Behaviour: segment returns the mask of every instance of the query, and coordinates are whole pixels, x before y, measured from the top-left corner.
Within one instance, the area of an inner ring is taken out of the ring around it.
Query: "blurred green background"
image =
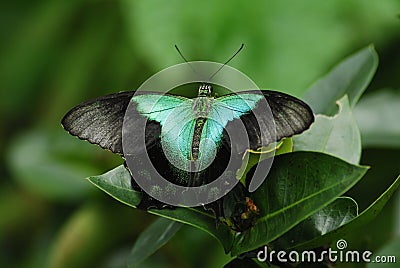
[[[168,1],[54,0],[30,1],[21,0],[0,2],[0,168],[0,267],[124,267],[129,252],[137,236],[155,217],[122,205],[98,190],[82,178],[102,173],[122,163],[120,158],[95,146],[70,136],[61,127],[60,120],[69,109],[87,99],[114,92],[134,89],[156,72],[183,61],[172,46],[177,43],[188,60],[205,60],[223,62],[244,42],[246,48],[229,64],[245,73],[262,88],[273,88],[300,97],[313,82],[346,56],[373,42],[380,57],[378,71],[362,100],[364,107],[354,113],[361,119],[368,110],[377,119],[373,125],[359,124],[365,144],[361,163],[373,166],[367,176],[349,193],[359,201],[361,211],[380,194],[400,172],[400,122],[398,118],[400,111],[400,53],[400,0],[394,0],[314,0],[292,1],[285,0],[233,1],[192,1],[172,0]],[[142,265],[145,267],[220,267],[229,260],[218,243],[206,234],[186,226],[163,248]],[[360,247],[375,251],[400,237],[400,198],[398,193],[376,220],[348,239],[353,248]]]

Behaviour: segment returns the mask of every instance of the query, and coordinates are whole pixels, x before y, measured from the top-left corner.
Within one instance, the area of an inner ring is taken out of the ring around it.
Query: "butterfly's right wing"
[[[237,152],[249,149],[253,150],[257,150],[268,145],[294,135],[299,134],[308,129],[314,120],[313,112],[307,104],[296,98],[285,93],[267,90],[262,91],[243,91],[237,94],[223,96],[217,99],[219,103],[217,108],[222,114],[233,115],[225,120],[226,122],[226,130],[234,133],[240,126],[244,126],[246,130],[249,144],[249,148],[243,148],[244,143],[238,143],[230,144],[224,136],[223,142],[225,146],[233,146],[237,148]]]

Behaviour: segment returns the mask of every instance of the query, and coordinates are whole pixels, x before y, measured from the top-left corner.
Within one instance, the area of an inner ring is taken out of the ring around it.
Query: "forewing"
[[[252,94],[232,94],[223,96],[214,100],[210,109],[209,118],[219,123],[218,124],[214,124],[216,128],[211,131],[216,142],[224,144],[226,148],[230,148],[230,139],[236,145],[232,148],[239,152],[241,152],[249,147],[246,134],[247,126],[251,122],[247,122],[247,125],[243,124],[241,118],[251,112],[255,108],[257,104],[263,97],[261,94]],[[229,139],[227,135],[231,136]]]
[[[122,127],[124,115],[130,100],[135,92],[132,91],[128,91],[104,96],[84,102],[73,108],[64,116],[61,122],[63,127],[71,134],[83,140],[87,140],[91,143],[96,144],[105,149],[108,149],[115,153],[122,154]]]
[[[273,91],[262,91],[268,103],[273,115],[275,123],[276,131],[276,142],[286,137],[290,137],[294,135],[299,134],[309,128],[314,121],[314,116],[312,111],[310,107],[304,102],[294,97],[284,93]]]
[[[141,120],[147,120],[146,127],[146,146],[151,146],[159,137],[161,130],[160,124],[173,108],[183,102],[183,98],[177,96],[167,95],[156,92],[138,92],[134,97],[135,91],[129,91],[103,96],[80,104],[69,111],[62,120],[63,127],[71,134],[89,142],[110,150],[115,153],[123,155],[122,142],[122,129],[124,122],[124,117],[129,104],[129,119],[127,125],[130,131],[135,132],[130,136],[137,137],[143,133],[143,129],[139,129],[134,125]]]
[[[243,143],[232,142],[234,144],[228,144],[226,136],[223,138],[224,146],[233,146],[238,152],[247,149],[257,150],[283,138],[292,136],[300,133],[309,128],[314,119],[313,113],[308,105],[302,101],[294,97],[284,93],[274,91],[264,90],[261,95],[259,91],[245,91],[238,94],[223,96],[217,99],[224,103],[224,110],[229,109],[237,116],[227,121],[226,126],[227,133],[233,133],[242,126],[246,128],[249,144],[249,148],[244,148]],[[264,105],[268,103],[269,109]],[[247,110],[242,107],[249,107]]]
[[[145,94],[141,93],[140,95],[137,95],[132,98],[132,102],[136,104],[136,109],[141,115],[146,116],[149,120],[153,120],[160,123],[163,126],[172,112],[177,113],[179,108],[192,101],[188,99],[180,96],[170,95],[164,95],[160,93],[151,93]]]

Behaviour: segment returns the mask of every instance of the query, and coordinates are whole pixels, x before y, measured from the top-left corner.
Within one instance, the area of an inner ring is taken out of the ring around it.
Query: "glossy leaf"
[[[311,107],[315,114],[320,114],[333,115],[337,109],[335,102],[346,94],[348,95],[349,99],[350,107],[354,107],[360,97],[370,82],[377,68],[378,62],[378,57],[374,47],[371,45],[345,59],[336,66],[327,74],[312,85],[306,92],[303,98]]]
[[[275,155],[278,155],[292,152],[293,150],[293,137],[289,138],[286,138],[282,140],[282,143],[280,147],[276,150]]]
[[[265,181],[255,193],[253,197],[261,212],[261,216],[253,227],[249,230],[239,234],[235,238],[231,254],[235,255],[258,248],[274,240],[317,211],[326,206],[353,186],[365,174],[367,167],[358,166],[350,164],[332,156],[320,153],[312,152],[295,152],[293,153],[280,155],[276,157],[273,165]]]
[[[182,224],[178,222],[169,220],[164,218],[159,218],[154,222],[144,231],[140,235],[137,239],[133,247],[130,255],[128,261],[128,267],[136,267],[144,260],[150,256],[169,241],[182,226]]]
[[[246,185],[246,175],[258,162],[271,157],[278,155],[292,152],[293,148],[293,138],[284,138],[275,145],[271,145],[261,151],[263,152],[258,152],[250,150],[246,151],[243,157],[243,163],[241,168],[237,171],[237,175],[239,174],[241,175],[240,179],[243,184]]]
[[[252,229],[237,235],[233,249],[233,254],[237,254],[267,243],[278,237],[319,209],[331,202],[358,181],[366,171],[365,167],[354,166],[341,160],[325,154],[309,152],[298,152],[290,154],[284,154],[276,157],[274,165],[266,181],[260,189],[255,192],[254,198],[263,213],[262,217]],[[200,209],[192,208],[179,208],[175,209],[152,209],[148,212],[190,225],[207,232],[219,240],[227,253],[230,248],[233,240],[232,233],[225,225],[221,224],[216,228],[214,217]],[[133,207],[137,206],[140,200],[140,193],[132,190],[130,186],[130,176],[125,167],[121,166],[103,175],[89,178],[92,183],[118,200]]]
[[[352,113],[347,96],[346,95],[337,102],[339,106],[339,112],[335,117],[330,117],[323,115],[317,115],[314,122],[309,130],[306,131],[302,134],[294,137],[294,151],[315,151],[322,152],[333,155],[353,164],[358,164],[361,156],[361,142],[360,133]]]
[[[140,202],[142,193],[138,192],[131,189],[131,178],[129,173],[123,165],[122,165],[113,169],[102,175],[89,177],[88,180],[96,186],[121,202],[131,206],[136,207]]]
[[[321,236],[301,244],[297,245],[295,248],[299,250],[304,249],[314,248],[331,242],[335,239],[353,231],[359,229],[360,226],[364,225],[369,222],[377,216],[400,185],[400,175],[385,192],[366,209],[356,217],[350,221],[336,229]]]
[[[191,208],[178,208],[174,209],[164,209],[158,210],[154,209],[150,209],[149,212],[156,215],[164,217],[187,224],[200,229],[208,233],[219,241],[224,248],[225,252],[229,252],[233,241],[233,233],[226,225],[217,223],[215,217],[201,209]]]
[[[216,227],[216,221],[214,216],[206,212],[202,209],[190,208],[180,208],[170,209],[166,208],[164,209],[151,209],[147,212],[160,216],[196,227],[208,233],[217,239],[223,246],[226,252],[228,252],[231,246],[233,239],[233,234],[227,226],[221,224]],[[87,179],[96,186],[121,202],[133,207],[135,207],[140,203],[141,193],[133,190],[130,183],[130,174],[123,165],[122,165],[102,175],[90,177]]]
[[[362,98],[355,108],[354,111],[354,116],[359,126],[363,143],[363,147],[387,147],[391,148],[396,147],[400,147],[400,123],[398,115],[400,114],[400,90],[388,89],[382,89],[371,93]]]
[[[346,197],[339,197],[332,203],[318,211],[272,243],[274,248],[283,249],[287,250],[307,241],[317,238],[325,234],[338,228],[358,215],[358,205],[352,198]]]

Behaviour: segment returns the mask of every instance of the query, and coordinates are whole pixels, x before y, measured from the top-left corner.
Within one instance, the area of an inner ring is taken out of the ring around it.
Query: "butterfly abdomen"
[[[194,130],[192,139],[191,154],[191,159],[195,161],[198,160],[200,151],[200,145],[202,134],[203,129],[210,111],[211,104],[213,100],[213,98],[205,97],[199,97],[194,100],[193,105],[193,110],[196,120],[194,127]]]
[[[203,128],[207,118],[204,117],[200,117],[196,119],[193,136],[192,138],[191,155],[191,159],[195,161],[198,160],[199,154],[200,144]]]

